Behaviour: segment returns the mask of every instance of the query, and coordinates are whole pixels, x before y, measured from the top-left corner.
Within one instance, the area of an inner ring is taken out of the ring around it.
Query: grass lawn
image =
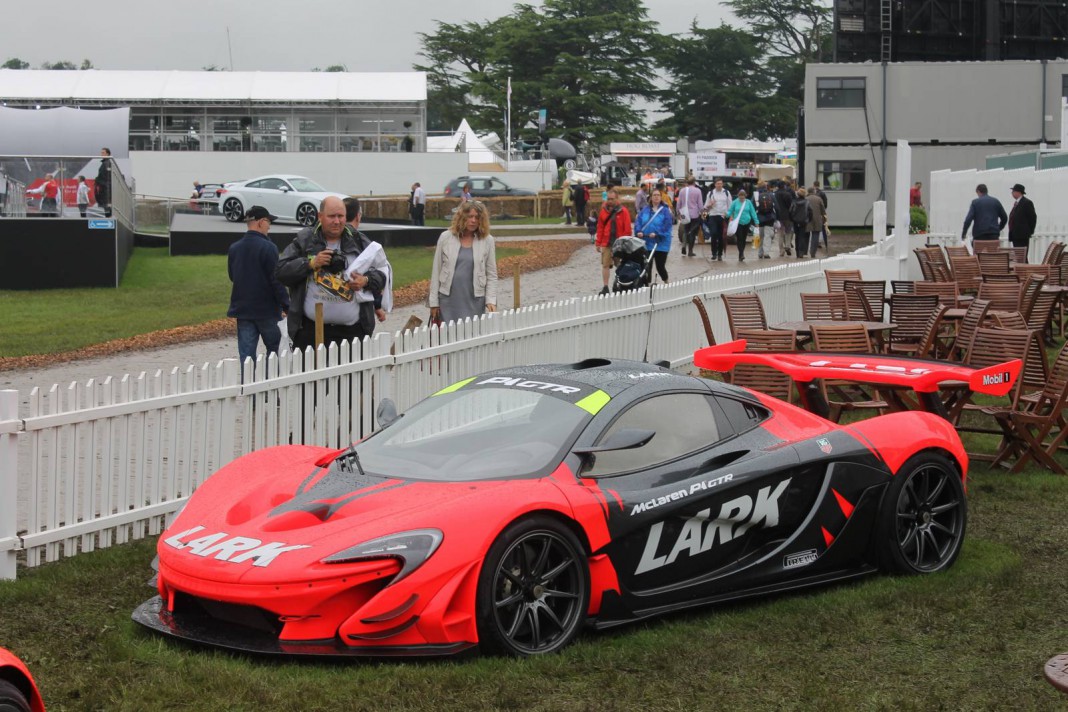
[[[221,255],[170,257],[166,248],[135,248],[119,289],[93,288],[32,291],[0,291],[0,310],[5,316],[0,337],[0,357],[9,357],[63,352],[90,345],[174,327],[199,324],[226,316],[231,286],[227,273],[227,256]],[[389,249],[396,289],[429,278],[434,249],[421,247]],[[514,248],[498,248],[498,259],[523,252]]]
[[[155,540],[121,546],[21,572],[16,582],[0,582],[0,643],[18,652],[32,667],[50,710],[273,710],[277,709],[416,710],[725,710],[735,708],[778,710],[1063,710],[1068,701],[1042,679],[1042,666],[1051,655],[1068,651],[1068,614],[1063,593],[1068,564],[1068,479],[1033,469],[1013,476],[974,466],[969,488],[970,520],[963,553],[950,572],[926,577],[870,577],[862,581],[690,612],[603,633],[587,633],[560,654],[533,660],[469,658],[439,661],[288,661],[248,657],[177,644],[144,632],[130,621],[130,611],[153,592],[145,586]]]

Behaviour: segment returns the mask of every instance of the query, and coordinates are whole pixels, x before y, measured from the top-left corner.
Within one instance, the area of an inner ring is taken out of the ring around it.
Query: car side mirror
[[[646,445],[656,434],[654,430],[636,429],[622,429],[612,434],[606,441],[599,445],[572,449],[572,452],[582,457],[597,453],[637,448]]]
[[[390,398],[384,398],[379,403],[376,410],[376,419],[379,427],[383,428],[396,421],[399,417],[395,403]]]
[[[290,188],[285,186],[284,186],[279,189],[284,193],[288,193],[290,190]]]

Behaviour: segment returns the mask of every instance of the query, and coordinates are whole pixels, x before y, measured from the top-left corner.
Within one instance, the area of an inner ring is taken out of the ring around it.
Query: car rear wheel
[[[228,221],[233,222],[238,222],[243,218],[244,214],[243,208],[241,202],[236,198],[230,198],[224,201],[222,209],[223,214]]]
[[[490,548],[481,570],[477,595],[477,616],[480,645],[483,651],[492,654],[526,656],[556,652],[571,642],[581,629],[589,605],[590,587],[587,558],[577,537],[567,527],[550,517],[534,516],[514,523],[501,534]]]
[[[889,572],[907,574],[931,573],[948,569],[958,557],[964,539],[967,517],[967,504],[960,474],[945,456],[933,453],[922,453],[909,459],[894,478],[885,496],[879,517],[880,525],[879,538],[883,565]]]
[[[302,203],[298,208],[296,214],[296,219],[299,224],[303,226],[309,226],[314,224],[317,220],[318,212],[316,207],[309,203]]]
[[[31,709],[28,701],[19,689],[11,683],[5,680],[0,680],[0,712],[30,712]]]

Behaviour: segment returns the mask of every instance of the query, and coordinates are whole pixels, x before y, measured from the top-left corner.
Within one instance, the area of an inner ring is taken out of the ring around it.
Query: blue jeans
[[[261,336],[268,353],[277,353],[281,339],[281,333],[277,319],[237,319],[238,352],[242,365],[246,358],[256,359],[258,342]]]

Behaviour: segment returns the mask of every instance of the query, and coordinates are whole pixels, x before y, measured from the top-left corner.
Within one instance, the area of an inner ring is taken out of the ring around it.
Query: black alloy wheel
[[[891,572],[908,574],[931,573],[948,569],[959,555],[964,540],[967,518],[967,504],[960,474],[944,455],[932,453],[921,453],[908,460],[895,477],[884,498],[880,519],[880,538],[883,564]]]
[[[297,223],[303,226],[310,226],[315,224],[317,220],[318,214],[317,208],[313,205],[309,203],[302,203],[298,208],[296,214]]]
[[[590,587],[587,557],[582,546],[573,532],[551,517],[535,516],[514,523],[495,541],[483,563],[477,597],[477,614],[480,643],[484,653],[527,656],[556,652],[569,644],[580,631],[589,605]]]
[[[30,706],[28,701],[21,691],[14,685],[10,682],[5,680],[0,680],[0,712],[30,712]]]
[[[238,222],[243,218],[244,214],[243,208],[241,202],[236,198],[230,198],[224,201],[222,209],[223,214],[228,221],[233,222]]]

